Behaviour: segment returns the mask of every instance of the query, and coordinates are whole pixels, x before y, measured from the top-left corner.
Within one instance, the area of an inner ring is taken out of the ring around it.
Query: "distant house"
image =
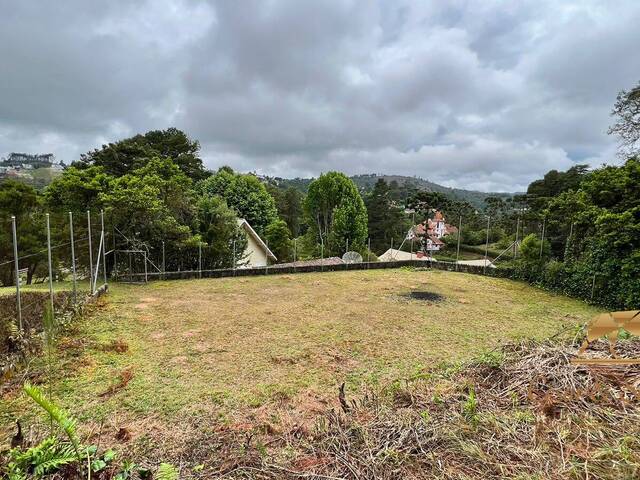
[[[422,245],[425,252],[438,251],[446,244],[441,240],[444,236],[455,233],[459,230],[455,226],[447,224],[443,215],[440,211],[435,211],[433,219],[428,219],[421,223],[413,227],[409,233],[409,237],[418,238]]]
[[[4,166],[9,166],[21,168],[26,168],[25,165],[31,165],[31,168],[48,167],[55,163],[55,158],[53,154],[32,154],[12,152],[3,162]]]
[[[265,243],[245,219],[238,219],[238,225],[245,231],[247,238],[247,245],[243,254],[242,267],[248,268],[257,267],[262,267],[267,266],[269,260],[272,262],[278,261],[276,257],[271,251]]]

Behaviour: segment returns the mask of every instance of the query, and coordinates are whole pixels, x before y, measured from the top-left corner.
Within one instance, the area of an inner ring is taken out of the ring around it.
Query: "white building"
[[[267,266],[267,262],[273,263],[278,260],[265,243],[245,219],[238,219],[239,226],[245,231],[247,238],[247,245],[243,254],[241,263],[243,268],[262,267]]]

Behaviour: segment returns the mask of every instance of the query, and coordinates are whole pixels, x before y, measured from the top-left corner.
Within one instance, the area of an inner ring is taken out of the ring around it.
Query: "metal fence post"
[[[14,257],[15,271],[16,293],[16,303],[17,307],[18,325],[21,332],[23,328],[22,319],[21,298],[20,289],[19,266],[18,251],[17,240],[17,236],[16,217],[12,215],[12,225],[13,243]]]
[[[349,250],[349,240],[347,237],[346,242],[345,255]],[[345,265],[345,270],[349,269],[348,268],[348,262],[346,262]]]
[[[459,222],[458,235],[457,243],[456,260],[456,264],[455,269],[457,272],[458,268],[459,257],[461,238],[462,215],[460,216]]]
[[[113,245],[113,261],[112,278],[117,278],[118,273],[117,262],[117,248],[116,241],[115,226],[113,222],[113,213],[111,219],[112,223],[112,227]]]
[[[370,262],[371,244],[370,246],[371,242],[370,236],[368,239],[367,260],[367,270],[370,266]]]
[[[91,221],[91,217],[90,210],[87,210],[88,237],[89,255],[90,275],[89,280],[90,278],[90,291],[92,295],[94,293],[93,280],[93,261],[92,242]]]
[[[297,238],[294,238],[294,252],[293,261],[293,265],[294,273],[296,270],[297,252]]]
[[[518,216],[517,220],[516,233],[515,237],[514,250],[514,260],[517,259],[517,252],[519,241],[520,220]]]
[[[233,274],[235,277],[236,273],[236,241],[234,238],[233,243],[233,265],[232,263]]]
[[[269,243],[267,238],[266,243],[267,248],[266,257],[265,274],[266,275],[268,274],[269,256],[268,254],[269,250]]]
[[[488,246],[489,242],[490,222],[490,216],[488,216],[487,219],[487,233],[486,238],[485,249],[484,262],[483,273],[486,273],[487,264],[488,260]]]
[[[412,261],[413,259],[414,248],[415,228],[415,210],[414,208],[412,213],[412,217],[411,236],[411,255],[410,257]]]
[[[108,284],[107,280],[107,276],[106,253],[106,234],[104,224],[104,212],[105,211],[101,210],[101,220],[102,240],[103,238],[102,246],[103,244],[102,253],[103,264],[104,284],[106,285]]]
[[[50,222],[50,217],[49,213],[46,213],[47,242],[48,258],[49,287],[50,298],[51,316],[53,322],[54,316],[54,303],[53,288],[52,257],[51,245]]]
[[[199,242],[198,247],[198,268],[199,278],[202,278],[202,242]]]
[[[321,271],[323,271],[324,261],[324,246],[322,240],[321,242]]]
[[[166,260],[165,253],[165,243],[163,239],[162,244],[162,279],[165,280],[166,267],[165,258]]]
[[[540,252],[539,256],[540,260],[542,260],[543,250],[545,233],[546,221],[546,217],[543,217],[542,233],[541,240]]]
[[[148,252],[144,251],[144,267],[145,283],[148,283],[148,276],[147,259],[147,253]]]
[[[70,237],[71,252],[72,262],[72,270],[73,292],[73,296],[74,306],[78,305],[77,304],[77,284],[76,267],[75,250],[74,239],[73,220],[73,216],[71,210],[69,213]]]

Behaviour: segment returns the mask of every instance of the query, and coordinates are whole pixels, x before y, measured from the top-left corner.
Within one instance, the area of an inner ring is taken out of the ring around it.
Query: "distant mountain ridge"
[[[399,186],[403,187],[409,190],[413,189],[430,191],[442,193],[458,200],[466,201],[477,208],[483,208],[485,198],[492,196],[499,197],[505,199],[513,197],[517,193],[493,192],[485,192],[448,187],[417,177],[398,175],[389,175],[365,174],[363,175],[355,175],[350,177],[362,192],[370,191],[379,179],[383,179],[388,183],[397,182]],[[293,187],[305,193],[313,178],[302,178],[286,179],[277,177],[272,179],[276,184],[282,187]]]

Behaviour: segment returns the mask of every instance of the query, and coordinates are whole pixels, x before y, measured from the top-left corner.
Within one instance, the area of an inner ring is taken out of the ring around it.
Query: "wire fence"
[[[154,239],[145,241],[128,237],[113,224],[105,224],[105,213],[88,211],[38,214],[25,218],[12,218],[2,226],[11,238],[11,251],[3,250],[0,267],[0,297],[3,310],[0,314],[0,322],[10,320],[21,330],[34,323],[33,316],[42,315],[44,301],[54,316],[70,305],[75,308],[87,297],[106,287],[109,280],[140,283],[158,279],[195,278],[242,275],[254,275],[285,272],[379,268],[378,260],[398,266],[405,262],[411,265],[433,265],[436,261],[449,270],[460,270],[464,266],[481,268],[481,273],[486,273],[496,261],[517,258],[523,234],[519,218],[515,230],[515,240],[498,252],[490,250],[491,217],[487,217],[485,245],[473,247],[476,259],[468,261],[469,251],[460,243],[465,220],[460,217],[455,228],[456,242],[446,245],[446,255],[441,255],[445,245],[438,236],[416,234],[414,227],[395,241],[393,237],[373,242],[380,258],[373,255],[371,237],[358,254],[351,253],[349,241],[331,255],[325,255],[325,245],[322,241],[314,258],[301,259],[298,241],[294,239],[285,253],[278,264],[268,257],[268,242],[263,264],[247,258],[246,252],[238,252],[242,248],[233,241],[231,254],[222,256],[205,243],[185,246],[176,242]],[[544,240],[546,227],[543,219],[539,237]],[[477,268],[464,270],[477,272]],[[13,296],[13,302],[6,300]]]
[[[53,213],[33,214],[26,218],[11,217],[3,226],[10,232],[12,258],[0,260],[0,281],[4,286],[0,288],[0,328],[13,321],[20,331],[33,328],[42,323],[43,312],[50,311],[55,324],[58,315],[76,310],[90,296],[105,288],[107,281],[106,259],[112,253],[105,250],[110,237],[105,229],[103,212],[87,211],[80,215],[70,212],[66,215]]]

